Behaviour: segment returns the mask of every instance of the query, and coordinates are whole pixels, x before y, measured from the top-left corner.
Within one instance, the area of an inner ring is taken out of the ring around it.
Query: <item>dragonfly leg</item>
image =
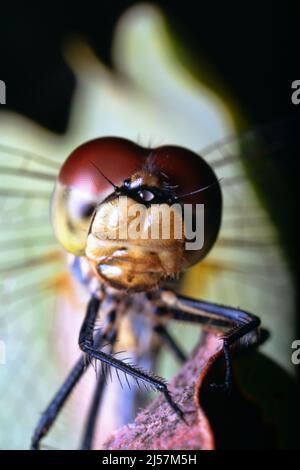
[[[166,383],[163,379],[146,372],[138,367],[124,362],[118,359],[112,355],[104,352],[94,347],[92,334],[97,315],[95,313],[94,309],[90,308],[93,298],[92,298],[88,307],[86,315],[79,334],[79,345],[83,352],[87,354],[91,358],[98,360],[107,365],[115,368],[133,377],[137,380],[141,380],[150,385],[162,393],[172,409],[181,419],[185,421],[183,412],[180,408],[174,401],[171,396]]]
[[[106,378],[108,371],[103,369],[97,380],[97,382],[93,396],[86,423],[84,427],[83,437],[80,445],[81,450],[90,450],[92,446],[96,425],[98,412],[99,408],[100,408],[106,383]],[[112,350],[113,345],[116,339],[116,334],[114,330],[113,330],[106,336],[110,343],[110,350]],[[109,315],[110,324],[113,325],[115,317],[115,311],[111,311]]]
[[[60,411],[70,395],[72,391],[86,370],[89,365],[84,355],[82,355],[73,367],[66,379],[57,392],[46,409],[42,414],[34,431],[31,442],[31,449],[35,451],[39,449],[41,439],[46,436],[57,418]],[[103,332],[98,332],[95,337],[95,344],[98,348],[102,344],[104,337]],[[98,313],[99,303],[94,302],[92,307],[97,309]]]
[[[69,396],[72,391],[85,371],[87,366],[86,361],[83,354],[74,366],[64,382],[46,409],[42,414],[34,431],[31,442],[31,450],[38,450],[39,448],[41,439],[46,436],[57,418],[59,413]]]
[[[98,378],[92,400],[84,430],[80,448],[82,450],[90,450],[92,446],[93,440],[96,424],[99,407],[100,407],[106,383],[106,378],[104,373],[101,373]]]
[[[154,330],[158,335],[163,342],[167,345],[174,354],[178,360],[182,363],[186,361],[187,357],[165,327],[163,325],[159,324],[154,326]]]
[[[224,383],[220,384],[211,384],[212,387],[224,389],[226,391],[230,391],[232,382],[232,364],[230,347],[235,343],[245,338],[249,339],[249,345],[253,345],[253,342],[259,344],[259,338],[257,331],[260,325],[260,319],[256,316],[250,313],[240,309],[194,299],[176,294],[170,291],[162,290],[160,296],[160,300],[157,312],[160,315],[166,315],[171,319],[200,324],[209,323],[212,325],[222,327],[229,326],[229,330],[221,336],[226,369]]]

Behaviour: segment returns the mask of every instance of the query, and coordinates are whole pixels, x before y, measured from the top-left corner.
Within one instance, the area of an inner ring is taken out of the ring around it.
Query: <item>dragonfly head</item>
[[[209,165],[198,155],[186,149],[175,146],[165,146],[152,149],[141,147],[125,139],[109,137],[88,142],[74,151],[66,161],[62,168],[53,194],[51,207],[52,221],[57,238],[66,250],[78,256],[85,256],[90,261],[96,276],[117,288],[139,291],[153,289],[166,279],[176,277],[189,266],[201,260],[209,251],[217,236],[221,219],[221,193],[219,183]]]

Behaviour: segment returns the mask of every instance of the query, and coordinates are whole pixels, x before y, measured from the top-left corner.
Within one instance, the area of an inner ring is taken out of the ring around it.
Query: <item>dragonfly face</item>
[[[219,183],[212,169],[202,158],[187,149],[175,146],[165,146],[152,149],[141,147],[126,139],[110,137],[96,139],[82,145],[72,153],[61,168],[52,198],[51,213],[55,233],[59,241],[67,251],[77,256],[85,256],[89,261],[93,271],[97,277],[114,287],[136,291],[150,290],[157,287],[167,278],[177,277],[183,270],[204,258],[216,240],[221,222],[221,192]],[[200,249],[192,250],[186,248],[185,223],[194,225],[198,222],[196,211],[200,204],[204,206],[203,225],[204,241]],[[183,209],[187,204],[189,208],[190,221],[185,219]],[[164,225],[166,220],[169,224],[167,232]]]

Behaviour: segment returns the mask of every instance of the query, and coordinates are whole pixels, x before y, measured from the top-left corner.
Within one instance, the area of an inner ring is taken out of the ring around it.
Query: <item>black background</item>
[[[237,3],[204,1],[197,2],[165,0],[151,3],[159,5],[165,13],[169,27],[192,56],[195,63],[205,58],[229,89],[233,91],[238,103],[253,125],[284,117],[298,119],[300,107],[291,103],[291,84],[293,80],[300,79],[297,43],[299,17],[293,3],[276,1],[244,2]],[[63,59],[61,53],[63,41],[71,35],[78,33],[87,39],[101,59],[111,66],[111,39],[115,24],[121,13],[136,1],[115,1],[81,2],[69,4],[41,3],[35,6],[25,3],[6,2],[1,4],[0,37],[0,77],[7,84],[7,105],[2,109],[12,109],[27,116],[57,133],[63,133],[67,125],[75,78]],[[291,188],[285,218],[281,223],[289,231],[285,242],[289,244],[290,261],[296,275],[298,271],[298,239],[297,224],[299,211],[297,207],[298,193],[298,149],[296,145],[286,153],[273,156],[274,162]],[[298,122],[293,120],[295,130]]]

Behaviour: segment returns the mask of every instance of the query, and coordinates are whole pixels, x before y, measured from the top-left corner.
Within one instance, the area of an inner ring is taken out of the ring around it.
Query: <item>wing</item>
[[[0,393],[3,398],[0,404],[1,427],[8,430],[2,437],[1,447],[6,448],[28,447],[30,437],[35,421],[49,399],[49,383],[58,383],[59,378],[53,355],[53,318],[55,294],[59,285],[63,266],[63,257],[53,236],[49,218],[49,201],[58,166],[58,162],[31,152],[14,148],[3,143],[0,147],[0,217],[1,223],[0,246],[1,254],[0,271],[1,283],[0,338],[5,350],[5,363],[0,368]]]

